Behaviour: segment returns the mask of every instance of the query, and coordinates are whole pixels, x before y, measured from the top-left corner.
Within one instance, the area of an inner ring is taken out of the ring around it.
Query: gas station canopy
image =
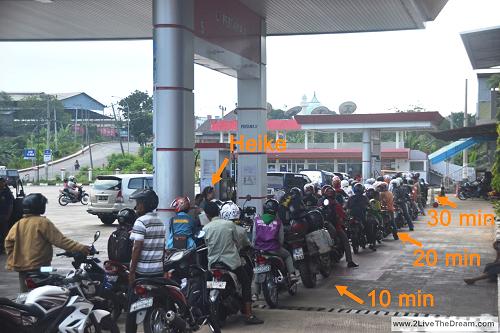
[[[471,62],[473,69],[488,69],[494,67],[500,66],[500,26],[496,27],[461,33],[461,37]]]
[[[152,39],[152,0],[2,0],[0,4],[0,41],[75,40],[89,40]],[[264,18],[267,24],[265,34],[269,36],[286,35],[359,32],[416,29],[424,28],[424,22],[434,20],[448,0],[271,0],[231,0],[244,5],[260,17]],[[196,0],[195,5],[209,6],[219,8],[225,8],[226,0]]]

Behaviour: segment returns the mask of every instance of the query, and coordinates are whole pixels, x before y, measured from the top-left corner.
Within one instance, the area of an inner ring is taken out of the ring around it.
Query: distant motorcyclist
[[[399,178],[391,180],[390,184],[392,187],[392,192],[394,196],[394,202],[401,208],[404,217],[409,227],[409,231],[414,231],[414,227],[411,216],[409,215],[407,203],[409,199],[407,193],[403,187],[401,186],[402,182],[402,178]]]
[[[315,187],[313,183],[309,183],[305,185],[304,186],[304,194],[303,201],[307,209],[308,208],[316,208],[318,200],[319,197],[317,195],[315,191]]]
[[[194,236],[199,229],[199,227],[194,220],[188,213],[190,209],[190,199],[185,196],[180,196],[175,198],[171,205],[177,215],[171,218],[169,228],[170,228],[169,237],[167,243],[167,248],[184,249],[191,249],[196,247]]]
[[[369,203],[369,202],[366,196],[364,196],[364,186],[360,183],[356,183],[353,188],[354,195],[348,199],[347,207],[350,211],[351,215],[363,224],[367,236],[370,249],[376,251],[375,245],[376,245],[375,225],[366,219],[366,213]]]
[[[352,189],[349,184],[349,181],[344,179],[344,180],[341,181],[341,187],[343,190],[348,196],[349,197],[353,195]]]
[[[76,198],[79,198],[79,187],[78,187],[76,178],[74,176],[70,176],[68,179],[67,186],[67,190],[69,194]]]
[[[336,193],[332,186],[325,186],[323,193],[323,198],[320,199],[319,205],[324,207],[327,209],[326,216],[326,220],[334,226],[335,232],[338,236],[344,248],[348,267],[357,267],[360,266],[353,261],[352,256],[351,247],[347,236],[344,229],[344,223],[346,219],[346,214],[342,206],[336,199],[337,194]],[[328,199],[328,205],[324,206],[325,201],[324,199]],[[329,230],[330,234],[333,233]]]

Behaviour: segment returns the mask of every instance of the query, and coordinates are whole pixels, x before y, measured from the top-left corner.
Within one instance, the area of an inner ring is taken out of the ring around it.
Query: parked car
[[[119,211],[124,208],[134,208],[135,204],[135,200],[130,199],[130,195],[137,190],[147,188],[153,188],[153,176],[146,174],[125,174],[123,175],[118,175],[98,176],[95,181],[91,190],[90,199],[90,205],[87,211],[89,214],[96,215],[105,225],[110,225],[114,222]]]
[[[309,177],[310,180],[314,183],[318,183],[321,187],[325,185],[331,185],[332,183],[332,178],[336,175],[333,173],[328,171],[322,170],[303,170],[299,172]]]
[[[351,176],[349,174],[341,172],[333,172],[333,174],[337,176],[342,180],[347,180],[351,178]]]
[[[296,187],[303,189],[304,185],[311,182],[310,178],[306,175],[300,173],[282,172],[267,172],[267,181],[268,185],[267,192],[268,196],[273,196],[275,191],[282,190],[288,192],[291,188]]]
[[[8,186],[16,187],[19,179],[19,174],[17,169],[8,169],[2,166],[0,166],[0,177],[6,178],[6,182]]]

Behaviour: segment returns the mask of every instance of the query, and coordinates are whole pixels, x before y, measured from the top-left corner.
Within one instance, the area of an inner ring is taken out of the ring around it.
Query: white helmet
[[[374,184],[376,180],[374,178],[370,178],[366,180],[365,183],[366,184],[372,185]]]
[[[349,181],[344,179],[344,180],[341,181],[341,186],[342,188],[346,188],[349,187]]]
[[[398,184],[398,185],[402,185],[403,183],[403,179],[400,177],[397,178]]]
[[[398,179],[393,179],[390,181],[390,185],[398,187],[396,186],[399,186],[399,183]]]
[[[365,191],[369,189],[374,189],[374,186],[370,184],[365,184]]]
[[[74,182],[75,182],[75,177],[74,176],[70,176],[68,179],[69,181]]]
[[[240,210],[238,206],[234,203],[232,201],[228,201],[222,205],[222,207],[220,211],[220,217],[226,220],[236,220],[240,218]]]

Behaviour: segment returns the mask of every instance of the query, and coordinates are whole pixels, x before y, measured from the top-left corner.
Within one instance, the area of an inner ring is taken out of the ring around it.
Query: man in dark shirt
[[[376,238],[375,229],[376,225],[373,224],[373,221],[366,219],[366,213],[369,203],[368,199],[364,194],[364,185],[358,183],[353,186],[354,195],[349,198],[347,204],[347,209],[349,209],[351,216],[355,218],[363,224],[369,245],[370,249],[376,251],[375,244],[376,246]]]
[[[10,220],[13,210],[14,199],[13,195],[6,182],[5,178],[0,177],[0,243],[0,253],[4,252],[4,240],[10,228]]]

